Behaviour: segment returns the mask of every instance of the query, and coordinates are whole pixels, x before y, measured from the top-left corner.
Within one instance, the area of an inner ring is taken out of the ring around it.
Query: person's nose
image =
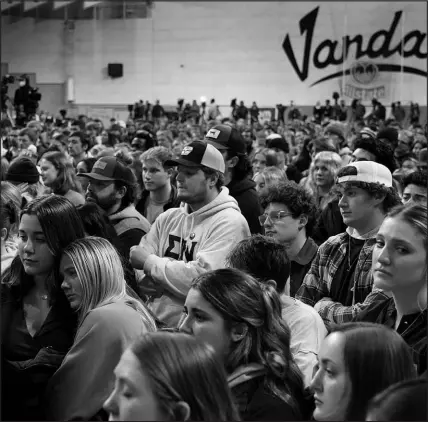
[[[188,315],[186,315],[179,325],[179,331],[182,332],[189,334],[192,334],[192,330],[190,322],[190,319]]]
[[[311,391],[316,392],[321,392],[322,390],[321,371],[320,367],[319,369],[315,371],[309,387]]]

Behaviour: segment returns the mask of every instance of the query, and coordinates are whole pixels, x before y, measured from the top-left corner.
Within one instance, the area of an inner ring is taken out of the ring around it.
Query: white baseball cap
[[[351,182],[354,181],[369,183],[377,183],[382,184],[389,188],[393,186],[392,175],[388,168],[381,164],[371,161],[359,161],[344,166],[340,172],[342,173],[343,169],[349,168],[348,174],[337,178],[337,183]]]

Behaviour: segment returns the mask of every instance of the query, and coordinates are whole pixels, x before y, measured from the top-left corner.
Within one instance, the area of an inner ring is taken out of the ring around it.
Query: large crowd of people
[[[131,108],[127,122],[113,119],[106,125],[90,116],[67,117],[65,109],[57,116],[41,112],[28,121],[5,118],[1,121],[1,420],[208,420],[341,420],[427,420],[427,133],[417,114],[407,120],[398,102],[389,119],[378,100],[369,115],[357,100],[348,109],[343,102],[316,106],[310,119],[292,105],[286,117],[282,104],[278,119],[260,123],[256,102],[250,109],[234,99],[230,116],[223,117],[213,98],[207,107],[180,103],[176,113],[166,113],[158,100],[152,108],[141,101]]]

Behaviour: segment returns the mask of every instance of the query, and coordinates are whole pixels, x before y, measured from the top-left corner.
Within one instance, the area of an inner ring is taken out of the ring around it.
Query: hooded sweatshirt
[[[243,215],[247,221],[252,234],[256,234],[263,233],[258,218],[263,212],[257,192],[255,188],[256,185],[254,181],[248,178],[244,178],[243,180],[235,181],[231,181],[228,186],[231,196],[235,198]]]
[[[150,229],[150,224],[147,219],[136,210],[134,205],[129,205],[116,213],[108,216],[115,229],[118,236],[121,240],[128,255],[131,247],[137,245],[141,239]]]
[[[218,196],[212,201],[197,211],[192,212],[188,204],[183,204],[178,208],[169,209],[160,215],[153,224],[148,234],[139,243],[152,251],[144,265],[144,270],[137,270],[137,280],[143,284],[152,282],[156,288],[157,294],[153,296],[149,302],[152,310],[158,318],[169,326],[176,326],[180,317],[186,296],[189,290],[191,281],[200,274],[223,267],[226,255],[238,242],[250,236],[250,231],[247,222],[241,213],[235,199],[230,196],[227,188],[223,187]]]

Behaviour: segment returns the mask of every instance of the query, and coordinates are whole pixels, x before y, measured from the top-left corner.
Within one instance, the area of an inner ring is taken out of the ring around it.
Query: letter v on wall
[[[316,8],[301,19],[299,23],[300,31],[301,35],[304,35],[306,33],[303,56],[302,68],[300,69],[298,64],[292,47],[290,38],[288,33],[285,38],[282,46],[287,56],[295,71],[299,77],[301,81],[305,81],[307,79],[309,71],[309,63],[311,55],[311,49],[313,37],[314,30],[319,10],[319,6]]]

